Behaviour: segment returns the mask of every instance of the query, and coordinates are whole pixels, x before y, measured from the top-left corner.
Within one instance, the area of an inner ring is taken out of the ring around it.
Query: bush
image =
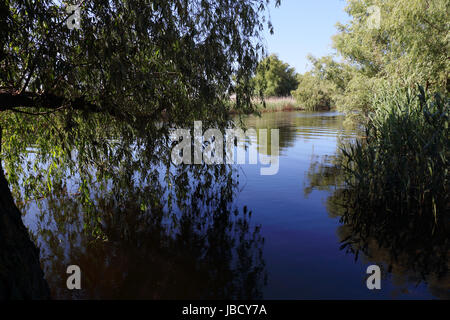
[[[297,89],[291,93],[299,105],[307,110],[314,111],[322,109],[329,109],[333,106],[331,96],[332,89],[330,84],[320,79],[316,76],[308,72],[303,75],[298,75],[298,80],[299,84]]]

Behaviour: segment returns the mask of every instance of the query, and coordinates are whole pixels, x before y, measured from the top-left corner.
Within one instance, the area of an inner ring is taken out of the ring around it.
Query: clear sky
[[[308,62],[306,58],[309,53],[318,57],[333,53],[331,40],[331,36],[338,32],[335,26],[337,22],[345,23],[350,19],[344,9],[346,5],[346,1],[342,0],[281,0],[281,7],[275,8],[273,2],[270,11],[272,23],[274,27],[274,34],[272,35],[267,31],[265,35],[265,40],[269,53],[274,53],[278,54],[281,60],[288,63],[295,68],[297,72],[302,73],[308,69]]]

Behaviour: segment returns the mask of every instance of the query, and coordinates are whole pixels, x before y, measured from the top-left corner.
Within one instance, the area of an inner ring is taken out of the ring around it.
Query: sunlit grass
[[[265,97],[265,106],[260,99],[254,101],[256,111],[262,113],[271,112],[294,111],[301,111],[306,110],[298,104],[296,100],[292,97]],[[234,113],[234,109],[231,109],[231,112]]]
[[[262,102],[257,103],[258,109],[258,111],[263,112],[274,112],[285,111],[304,110],[296,101],[293,97],[270,97],[265,99],[265,107]]]

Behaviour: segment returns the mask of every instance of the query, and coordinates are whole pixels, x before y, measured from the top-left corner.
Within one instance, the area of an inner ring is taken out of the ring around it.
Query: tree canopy
[[[450,89],[449,28],[448,17],[450,10],[450,3],[445,0],[374,0],[368,1],[348,0],[346,10],[351,18],[348,24],[337,24],[338,32],[333,38],[333,45],[336,50],[336,57],[325,57],[318,59],[312,59],[312,71],[300,77],[300,83],[304,81],[295,94],[301,101],[308,101],[313,105],[322,101],[325,94],[340,110],[350,113],[356,111],[360,114],[366,115],[373,110],[371,102],[376,93],[386,88],[399,87],[414,88],[418,83],[433,91],[445,93]],[[379,8],[380,17],[378,26],[371,24],[373,6]]]
[[[318,108],[330,108],[335,106],[338,99],[342,96],[351,77],[352,72],[351,67],[345,64],[336,62],[331,56],[327,56],[317,59],[311,55],[307,57],[312,65],[312,69],[304,74],[297,75],[298,83],[299,83],[298,87],[292,94],[300,105],[308,110],[315,110]]]
[[[266,57],[259,63],[254,80],[258,93],[268,97],[273,96],[286,96],[290,95],[292,90],[296,89],[298,83],[296,77],[295,69],[288,64],[281,61],[277,55],[273,54],[267,57]]]
[[[418,83],[436,91],[448,91],[449,85],[450,60],[448,55],[449,49],[449,33],[448,16],[450,3],[445,0],[437,0],[427,1],[419,0],[381,1],[377,0],[365,2],[350,0],[346,9],[347,13],[353,17],[348,25],[338,25],[339,32],[333,39],[335,47],[340,55],[349,63],[355,66],[355,76],[350,82],[347,89],[345,104],[351,107],[356,97],[362,99],[382,85],[392,84],[413,87]],[[381,15],[379,28],[368,28],[367,21],[367,12],[370,5],[379,6]]]
[[[217,111],[223,98],[234,92],[237,96],[237,108],[250,103],[252,91],[250,81],[263,50],[260,40],[263,28],[267,21],[264,14],[268,4],[267,0],[249,1],[205,0],[176,0],[82,1],[80,5],[81,20],[79,29],[69,29],[66,24],[69,15],[59,1],[42,0],[34,1],[9,0],[1,3],[0,25],[2,29],[0,52],[0,111],[22,108],[61,108],[86,109],[94,111],[104,111],[133,118],[145,116],[155,118],[163,111],[174,120],[181,119],[192,113],[203,114]]]
[[[102,190],[103,183],[113,183],[115,190],[128,186],[138,172],[143,180],[141,194],[156,195],[160,192],[155,170],[149,169],[153,162],[163,162],[170,146],[167,133],[169,126],[157,126],[165,118],[173,125],[200,118],[205,122],[225,116],[230,94],[236,94],[234,110],[250,106],[254,92],[252,78],[264,49],[260,41],[264,26],[271,23],[264,18],[269,0],[230,1],[226,0],[115,0],[83,1],[79,3],[81,16],[79,29],[69,29],[66,23],[71,15],[59,1],[43,0],[7,0],[0,3],[0,156],[0,298],[48,298],[50,293],[41,268],[36,244],[31,241],[11,193],[15,196],[18,207],[24,208],[27,201],[44,198],[59,190],[59,195],[68,190],[68,180],[74,177],[77,198],[83,210],[84,228],[95,238],[101,236],[100,214],[93,209],[92,190]],[[188,188],[187,173],[183,171],[175,184],[173,174],[168,170],[165,177],[166,185]],[[168,193],[168,204],[189,196],[186,189],[172,188]],[[154,213],[159,209],[156,200],[150,196],[147,203],[154,206],[151,211],[141,202],[140,212]],[[220,226],[230,226],[230,211],[228,207],[214,217],[228,223]],[[106,197],[115,204],[119,193],[125,199],[124,191],[113,195]],[[186,227],[196,219],[183,219]]]

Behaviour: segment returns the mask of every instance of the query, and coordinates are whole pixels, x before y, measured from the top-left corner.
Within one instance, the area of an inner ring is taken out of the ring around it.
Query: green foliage
[[[340,63],[335,61],[332,56],[326,56],[319,58],[309,55],[308,58],[313,67],[311,73],[313,75],[322,81],[327,82],[329,86],[333,88],[333,94],[338,94],[343,92],[347,86],[348,82],[352,79],[353,75],[353,69],[348,65],[344,63]]]
[[[435,255],[437,260],[445,260],[445,253],[447,249],[449,189],[448,157],[450,147],[448,126],[449,104],[448,97],[450,68],[448,33],[448,15],[450,3],[445,0],[424,1],[420,0],[372,0],[368,1],[348,0],[347,12],[352,18],[347,25],[338,25],[339,32],[333,39],[335,49],[348,67],[348,76],[344,84],[332,97],[338,109],[365,125],[366,137],[342,149],[343,165],[346,180],[345,209],[342,220],[353,232],[344,242],[357,254],[359,248],[366,252],[371,237],[375,237],[381,247],[402,248],[406,246],[424,252],[419,261],[406,261],[411,265],[420,265],[418,269],[429,270],[426,261],[433,261],[429,257]],[[381,12],[379,28],[368,28],[369,7],[373,5],[377,6]],[[418,93],[413,92],[417,82],[423,84],[425,89],[420,88]],[[428,96],[425,92],[437,92],[433,97]],[[397,251],[391,253],[397,260]],[[363,247],[358,247],[357,243],[365,243]],[[425,244],[421,239],[431,239]]]
[[[430,1],[416,0],[372,0],[368,1],[354,0],[348,0],[347,12],[352,18],[347,25],[338,24],[339,33],[333,38],[334,46],[337,51],[353,69],[354,74],[350,84],[346,87],[344,95],[338,102],[338,106],[341,110],[349,112],[357,111],[366,114],[371,108],[371,94],[385,85],[396,85],[413,88],[417,82],[423,84],[429,89],[441,93],[448,92],[449,88],[450,61],[448,56],[449,48],[449,33],[448,16],[450,8],[450,3],[446,0],[434,0]],[[369,9],[371,5],[379,6],[381,15],[379,28],[369,28],[368,22],[369,16]]]
[[[329,109],[335,106],[338,100],[342,98],[346,87],[352,76],[352,70],[348,65],[336,62],[332,57],[327,56],[317,59],[312,56],[308,57],[312,65],[312,70],[302,75],[298,75],[297,78],[299,83],[298,88],[291,93],[296,99],[300,106],[308,110]]]
[[[333,203],[332,209],[337,208],[343,224],[341,239],[342,243],[341,248],[353,253],[356,260],[361,251],[372,261],[385,263],[394,270],[408,270],[410,278],[415,278],[418,284],[423,280],[438,288],[435,294],[439,296],[448,297],[448,287],[445,280],[448,276],[448,256],[450,243],[448,236],[450,230],[449,209],[449,178],[450,133],[448,128],[449,120],[450,102],[448,98],[439,94],[430,97],[420,86],[418,94],[410,89],[383,89],[374,99],[373,104],[375,112],[371,112],[365,130],[367,136],[342,148],[340,167],[344,175],[344,187],[329,200]]]
[[[445,94],[450,88],[449,74],[450,74],[448,13],[450,12],[450,3],[445,0],[424,1],[420,0],[349,0],[345,11],[352,17],[347,25],[337,24],[339,33],[333,37],[333,45],[343,62],[338,64],[330,56],[317,59],[310,57],[313,67],[310,72],[300,77],[302,83],[294,94],[300,102],[309,108],[328,103],[349,114],[350,118],[364,120],[374,109],[372,102],[374,94],[387,86],[397,86],[413,88],[417,82],[423,84],[428,89]],[[380,28],[369,26],[370,6],[377,6],[380,10]]]
[[[366,139],[359,140],[342,150],[344,158],[344,168],[347,184],[354,196],[353,206],[360,208],[346,218],[352,223],[357,223],[361,215],[370,215],[373,223],[382,219],[384,215],[401,218],[408,218],[412,221],[421,220],[413,225],[419,230],[409,230],[418,234],[431,234],[448,228],[448,218],[450,166],[449,162],[450,148],[449,116],[450,100],[437,94],[430,98],[420,86],[418,95],[409,90],[387,90],[374,101],[375,111],[371,116],[366,126]]]
[[[297,89],[292,92],[293,97],[295,98],[299,105],[303,107],[307,110],[317,110],[321,108],[330,108],[332,104],[331,95],[331,89],[328,83],[319,79],[319,78],[308,72],[303,75],[299,75],[298,78],[299,84]]]
[[[258,93],[267,97],[282,97],[289,96],[292,90],[296,88],[298,84],[296,77],[295,70],[286,63],[282,62],[277,55],[273,54],[262,60],[259,64],[254,78],[254,82]]]
[[[235,110],[250,105],[254,90],[250,82],[263,51],[260,44],[261,32],[266,22],[264,12],[268,4],[266,0],[249,0],[239,1],[217,0],[212,1],[194,0],[146,1],[142,0],[120,1],[83,1],[81,8],[81,30],[70,30],[66,25],[67,14],[64,6],[49,0],[27,1],[10,0],[2,3],[0,22],[2,28],[0,52],[0,89],[15,99],[32,97],[37,108],[42,104],[45,96],[51,94],[63,100],[62,105],[70,108],[76,98],[95,105],[101,110],[126,116],[132,119],[145,115],[152,118],[160,117],[163,112],[174,121],[184,121],[188,115],[204,117],[218,113],[224,108],[223,102],[233,91],[237,96]],[[1,100],[0,110],[12,107]],[[19,100],[14,107],[24,106]]]

